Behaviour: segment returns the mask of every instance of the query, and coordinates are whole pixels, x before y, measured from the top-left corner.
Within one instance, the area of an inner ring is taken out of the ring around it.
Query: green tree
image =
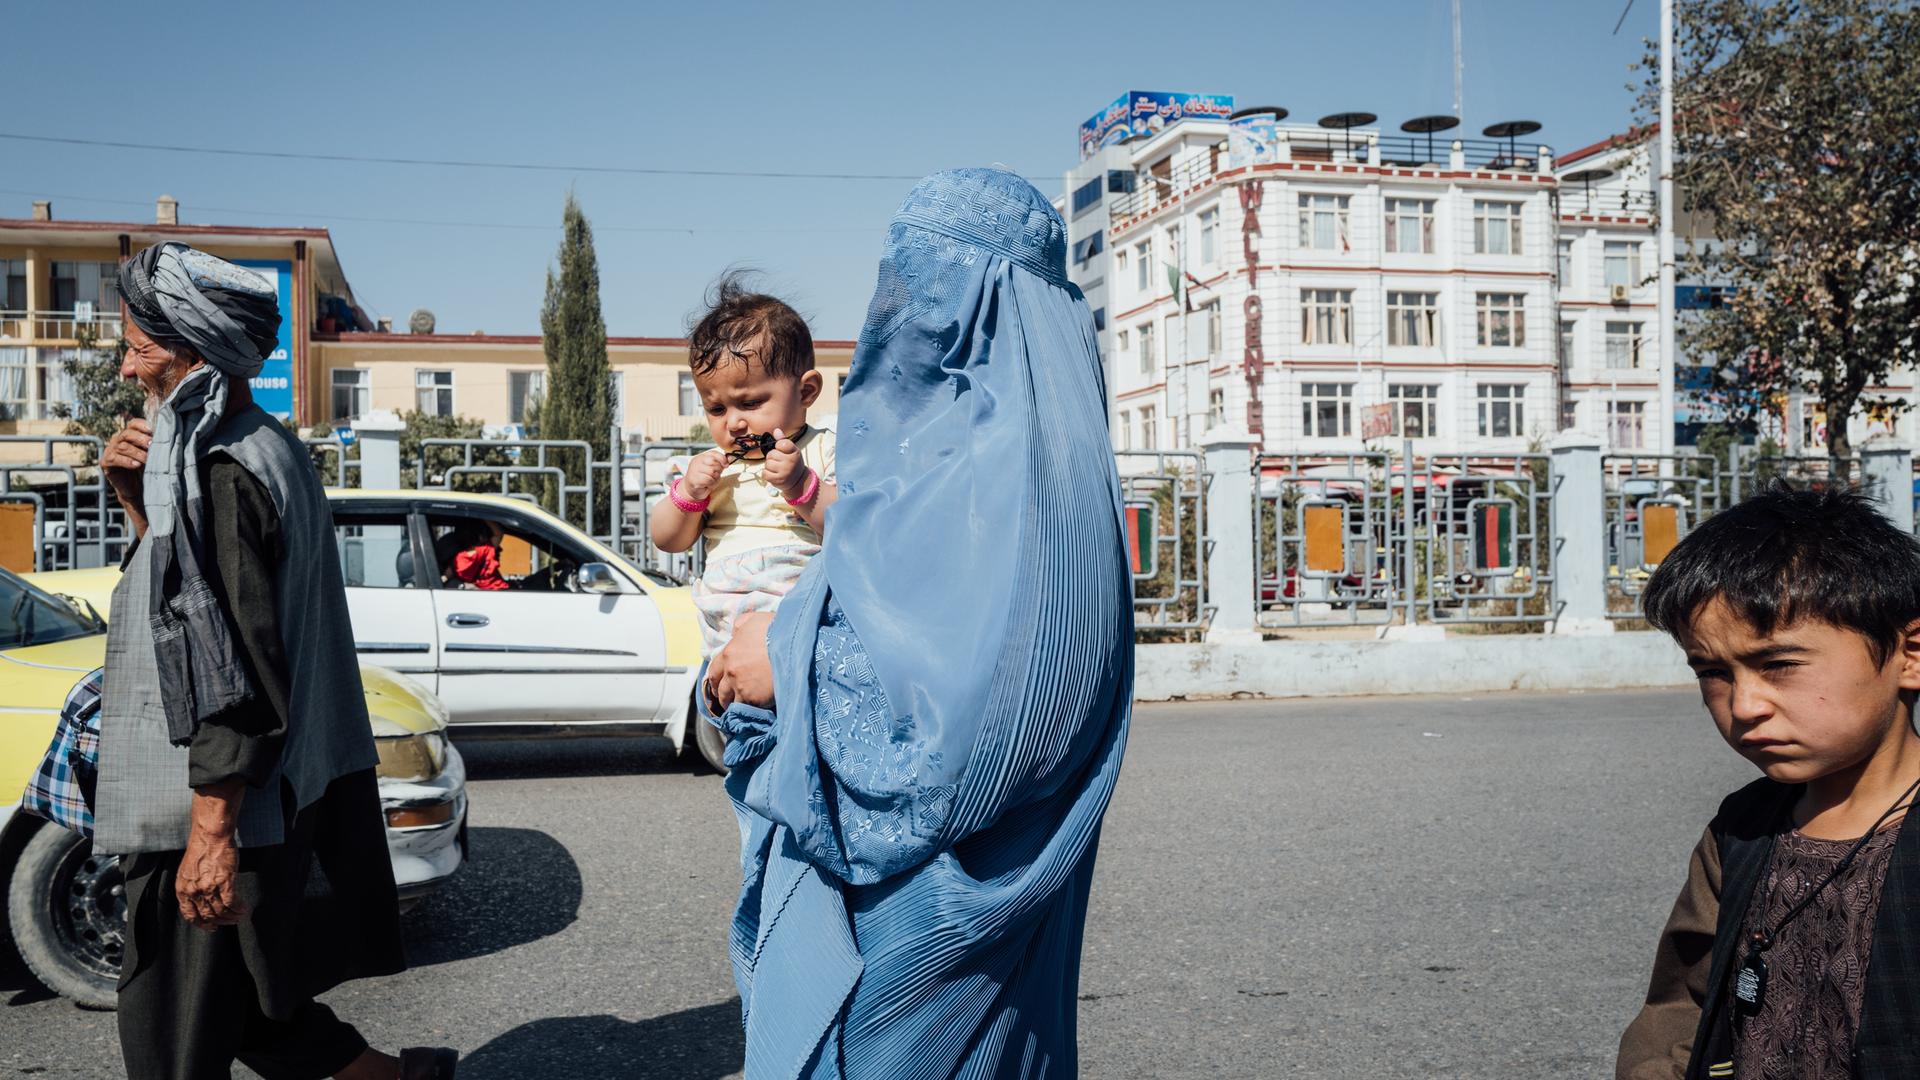
[[[77,347],[72,355],[63,361],[63,369],[73,384],[73,401],[53,404],[55,417],[68,420],[66,432],[71,435],[89,435],[105,440],[119,430],[128,418],[141,415],[145,405],[145,393],[135,381],[121,378],[120,370],[125,350],[124,341],[117,340],[109,347],[100,347],[98,329],[89,323],[76,327]],[[93,464],[93,455],[90,449],[87,464]]]
[[[1794,387],[1818,398],[1829,417],[1828,455],[1837,460],[1852,453],[1845,421],[1862,410],[1891,415],[1906,405],[1875,390],[1920,357],[1920,141],[1912,133],[1920,105],[1920,12],[1910,3],[1881,0],[1681,0],[1676,5],[1674,177],[1687,202],[1676,231],[1703,238],[1686,246],[1682,270],[1688,277],[1731,287],[1725,303],[1688,323],[1686,349],[1698,362],[1745,365],[1742,393],[1763,401]],[[1658,92],[1657,73],[1648,80],[1641,107],[1649,114]]]
[[[547,368],[546,390],[536,417],[541,438],[551,440],[582,440],[595,449],[606,445],[614,419],[610,392],[611,375],[599,288],[599,275],[590,224],[570,192],[563,211],[563,235],[558,254],[558,273],[549,267],[540,321]],[[565,470],[568,484],[583,484],[588,464],[576,453],[559,455],[556,463]],[[601,498],[594,512],[596,528],[609,523],[610,498]],[[584,504],[577,500],[565,509],[576,525],[585,525]],[[558,491],[551,493],[550,505],[558,505]]]
[[[405,427],[401,437],[402,485],[414,488],[419,482],[414,466],[424,460],[425,484],[431,487],[447,486],[454,490],[478,492],[497,492],[501,490],[499,477],[487,474],[466,474],[453,477],[450,484],[446,477],[447,469],[466,463],[461,448],[442,446],[427,447],[424,440],[436,438],[480,439],[484,436],[482,420],[461,415],[441,416],[428,414],[415,409],[400,414]],[[473,465],[504,466],[513,463],[505,448],[483,447],[474,452]],[[524,490],[527,485],[516,476],[513,490]]]

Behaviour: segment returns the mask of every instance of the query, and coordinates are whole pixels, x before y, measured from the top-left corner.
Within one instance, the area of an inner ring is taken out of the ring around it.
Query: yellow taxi
[[[125,901],[116,857],[95,855],[88,840],[17,809],[22,792],[49,745],[64,699],[78,679],[104,662],[106,602],[119,571],[106,569],[33,576],[34,582],[0,569],[0,794],[0,893],[13,943],[31,970],[51,989],[88,1007],[111,1007],[124,943]],[[446,882],[465,861],[467,805],[464,762],[446,737],[447,711],[430,691],[403,675],[363,663],[362,683],[379,758],[378,781],[387,823],[388,844],[403,902],[410,902]],[[57,581],[59,595],[35,582]]]

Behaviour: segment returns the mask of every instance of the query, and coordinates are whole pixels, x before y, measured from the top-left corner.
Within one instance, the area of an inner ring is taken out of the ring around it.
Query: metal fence
[[[1399,501],[1389,475],[1392,464],[1387,454],[1304,455],[1284,454],[1256,458],[1255,502],[1256,614],[1260,626],[1375,625],[1390,623],[1407,602],[1398,554],[1403,552],[1407,527],[1394,513]]]
[[[97,468],[92,467],[103,449],[103,440],[89,436],[40,436],[0,435],[0,443],[39,449],[37,455],[29,451],[27,460],[0,464],[0,502],[26,503],[34,507],[33,540],[33,570],[40,571],[94,567],[118,563],[132,535],[125,516]]]
[[[1192,451],[1119,451],[1117,455],[1128,549],[1135,590],[1135,614],[1137,629],[1181,633],[1205,630],[1214,609],[1207,592],[1207,561],[1211,547],[1206,517],[1207,474],[1203,454]]]
[[[1520,624],[1549,622],[1556,616],[1551,601],[1556,553],[1551,538],[1552,459],[1546,454],[1478,455],[1434,453],[1413,467],[1411,487],[1416,504],[1414,543],[1424,551],[1422,579],[1413,582],[1420,610],[1429,621],[1447,623]]]
[[[1413,456],[1410,445],[1401,454],[1265,455],[1257,459],[1255,550],[1258,625],[1267,628],[1323,626],[1382,626],[1396,623],[1519,624],[1550,622],[1554,558],[1550,524],[1552,461],[1546,454]]]

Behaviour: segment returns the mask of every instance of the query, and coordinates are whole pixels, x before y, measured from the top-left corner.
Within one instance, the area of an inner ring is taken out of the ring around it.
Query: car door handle
[[[490,623],[490,619],[485,615],[470,613],[455,613],[447,616],[446,623],[449,627],[458,628],[476,628],[487,627]]]

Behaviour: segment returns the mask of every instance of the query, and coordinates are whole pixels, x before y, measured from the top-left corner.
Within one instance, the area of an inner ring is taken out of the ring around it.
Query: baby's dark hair
[[[706,375],[727,359],[758,361],[771,376],[797,378],[816,367],[813,343],[806,321],[790,305],[771,295],[751,291],[745,286],[746,271],[730,271],[718,280],[708,294],[706,308],[690,332],[690,366],[695,374]],[[755,348],[764,339],[763,353],[755,354]]]
[[[1847,490],[1795,491],[1777,483],[1771,489],[1707,519],[1681,541],[1652,576],[1642,597],[1646,620],[1677,639],[1687,632],[1703,607],[1717,597],[1760,634],[1809,619],[1861,633],[1877,663],[1884,664],[1899,647],[1906,626],[1920,615],[1920,541],[1896,527],[1864,496]]]

